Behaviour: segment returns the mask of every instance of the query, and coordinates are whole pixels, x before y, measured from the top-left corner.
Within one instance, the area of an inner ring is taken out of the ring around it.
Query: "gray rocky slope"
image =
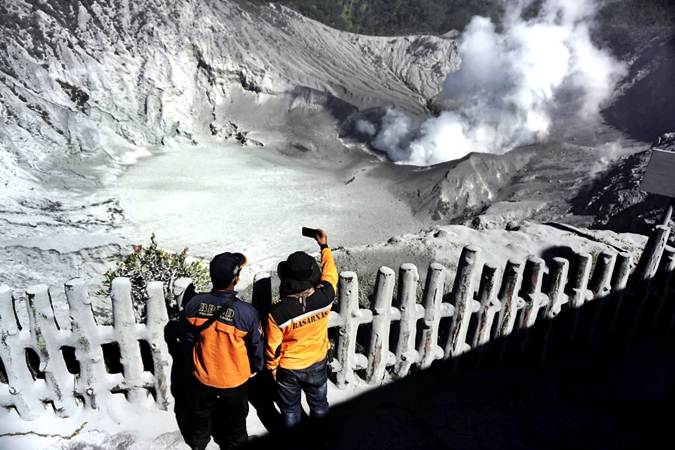
[[[365,37],[335,31],[285,8],[222,0],[159,1],[99,0],[70,1],[8,0],[0,5],[0,170],[5,186],[3,197],[51,179],[49,185],[71,186],[96,181],[167,137],[225,133],[230,135],[237,118],[227,112],[235,88],[258,95],[295,96],[299,102],[327,102],[334,97],[356,107],[394,103],[411,112],[422,112],[428,99],[437,94],[447,73],[458,64],[453,40],[428,36],[388,38]],[[350,113],[350,107],[340,109],[337,101],[336,113]],[[313,91],[328,94],[312,96]]]
[[[664,213],[670,199],[660,196],[651,194],[639,189],[653,150],[650,149],[622,157],[581,189],[578,195],[572,202],[574,213],[594,216],[593,227],[600,228],[607,228],[621,232],[648,234],[655,225],[662,223]],[[675,133],[667,133],[661,137],[652,145],[652,149],[675,152]],[[671,243],[675,244],[675,238],[671,237]]]

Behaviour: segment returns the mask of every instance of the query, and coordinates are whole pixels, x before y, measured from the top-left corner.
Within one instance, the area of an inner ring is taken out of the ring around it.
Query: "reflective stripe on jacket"
[[[262,331],[257,311],[249,304],[237,298],[235,290],[200,294],[190,299],[185,307],[184,314],[187,321],[194,326],[198,326],[206,322],[213,314],[217,314],[220,307],[224,307],[224,313],[197,337],[193,347],[194,376],[201,384],[218,388],[230,388],[239,386],[246,382],[252,373],[260,371],[263,366],[263,352]]]
[[[288,369],[304,369],[325,358],[329,349],[328,332],[328,319],[335,296],[338,279],[337,269],[330,248],[324,248],[321,253],[321,260],[322,275],[320,284],[302,295],[290,296],[279,301],[272,305],[267,322],[267,343],[265,355],[267,369],[273,370],[278,366]]]

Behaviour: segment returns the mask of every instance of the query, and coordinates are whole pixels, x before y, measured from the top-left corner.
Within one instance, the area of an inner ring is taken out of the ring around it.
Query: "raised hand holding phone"
[[[315,239],[320,246],[327,245],[327,234],[324,230],[306,227],[302,227],[302,236],[309,237]]]
[[[315,239],[319,245],[320,246],[322,247],[327,245],[327,242],[328,238],[327,234],[324,230],[320,229],[316,229],[317,233],[315,236]]]

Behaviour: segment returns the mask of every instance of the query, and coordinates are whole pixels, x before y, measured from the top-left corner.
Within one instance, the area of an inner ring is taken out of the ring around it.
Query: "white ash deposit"
[[[631,140],[601,120],[597,110],[614,99],[614,84],[630,61],[618,62],[588,37],[593,17],[591,2],[545,1],[548,9],[528,23],[514,18],[501,29],[485,19],[475,18],[465,33],[376,37],[338,31],[281,6],[231,0],[89,0],[85,1],[3,0],[0,6],[0,282],[10,286],[19,300],[18,320],[25,321],[22,294],[31,283],[51,285],[57,320],[65,329],[70,324],[62,289],[64,281],[82,276],[93,294],[116,258],[155,233],[161,247],[207,259],[224,250],[245,252],[250,260],[242,285],[245,297],[254,272],[274,270],[278,261],[294,250],[315,250],[315,244],[299,235],[302,226],[327,228],[340,269],[357,271],[365,300],[380,265],[417,264],[423,281],[428,264],[435,260],[453,269],[463,245],[472,244],[481,249],[483,261],[502,264],[509,258],[568,256],[572,252],[628,251],[634,254],[644,243],[644,236],[586,229],[589,225],[622,224],[637,211],[654,219],[657,208],[650,204],[646,213],[635,175],[625,187],[621,181],[645,165],[647,144]],[[181,443],[172,415],[151,409],[129,413],[121,400],[114,415],[103,418],[85,414],[60,422],[49,415],[27,425],[9,411],[0,412],[0,448],[175,448]],[[542,57],[563,54],[564,65],[549,68],[533,64]],[[110,300],[97,298],[94,303],[99,318],[106,321]],[[330,388],[331,403],[355,394]],[[483,75],[504,69],[504,85]],[[252,435],[264,432],[252,413],[249,426]],[[630,77],[650,71],[646,66],[630,67]],[[537,44],[549,43],[556,51],[550,55]],[[630,210],[619,201],[628,195],[632,200]],[[601,71],[589,71],[596,60]]]
[[[504,155],[475,154],[428,168],[391,165],[363,143],[363,119],[384,115],[391,105],[421,121],[432,117],[428,106],[437,100],[460,65],[457,33],[440,36],[371,37],[337,31],[280,6],[209,0],[142,2],[92,2],[72,8],[44,2],[12,0],[2,5],[0,76],[0,171],[3,180],[0,245],[12,254],[0,280],[20,290],[30,283],[57,283],[75,276],[93,277],[118,253],[156,233],[161,245],[174,251],[189,247],[194,256],[206,258],[225,249],[245,251],[254,263],[248,272],[273,268],[278,260],[291,251],[312,247],[298,234],[299,226],[323,226],[331,231],[335,245],[361,245],[447,223],[466,223],[478,228],[504,227],[510,220],[555,220],[585,225],[593,218],[570,215],[569,201],[575,191],[614,159],[636,149],[617,132],[601,124],[580,124],[545,144],[517,148]],[[110,253],[96,262],[82,256],[77,264],[56,264],[49,278],[41,273],[66,240],[73,256],[83,249]],[[29,240],[31,249],[20,255]]]

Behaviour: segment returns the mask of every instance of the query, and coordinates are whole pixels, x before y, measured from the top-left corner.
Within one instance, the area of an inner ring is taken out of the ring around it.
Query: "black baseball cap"
[[[229,286],[232,282],[240,274],[242,267],[248,262],[244,254],[226,252],[217,255],[210,261],[210,275],[214,289],[223,289]]]

